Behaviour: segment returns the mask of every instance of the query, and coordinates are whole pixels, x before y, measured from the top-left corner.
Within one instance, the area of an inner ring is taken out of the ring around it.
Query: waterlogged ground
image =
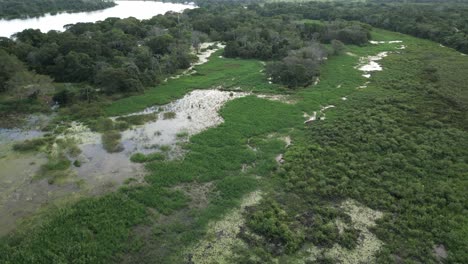
[[[227,101],[247,95],[248,93],[213,90],[195,90],[182,98],[166,105],[151,107],[139,112],[129,115],[156,113],[158,117],[155,121],[148,122],[142,125],[133,127],[122,132],[122,151],[115,153],[108,153],[103,147],[100,133],[91,131],[88,127],[80,123],[74,122],[61,134],[56,136],[56,139],[71,140],[76,143],[81,153],[71,159],[79,161],[80,166],[72,166],[64,173],[68,176],[59,182],[51,185],[46,177],[40,179],[36,177],[41,166],[47,162],[48,158],[47,154],[42,152],[18,152],[12,150],[13,144],[27,140],[39,138],[47,134],[41,131],[49,122],[53,116],[39,115],[33,115],[26,118],[19,128],[0,128],[0,216],[0,236],[4,235],[15,228],[22,218],[29,216],[41,208],[73,196],[94,195],[114,190],[128,179],[133,178],[141,181],[145,174],[144,165],[130,161],[131,155],[138,152],[143,153],[163,152],[170,158],[180,157],[183,153],[180,143],[186,142],[190,136],[217,125],[223,122],[218,112]],[[193,66],[204,64],[213,53],[224,46],[216,43],[202,43],[197,54],[199,59],[188,71],[180,76],[194,73]],[[58,148],[54,143],[52,151]],[[170,112],[170,118],[165,116]]]
[[[225,103],[231,100],[245,96],[248,93],[213,90],[195,90],[182,98],[166,105],[152,107],[130,115],[136,115],[156,113],[159,117],[154,121],[123,131],[121,143],[123,150],[117,153],[108,153],[103,147],[100,133],[92,131],[83,124],[73,122],[67,130],[56,138],[72,139],[76,142],[81,152],[76,159],[80,162],[81,166],[72,166],[69,172],[69,179],[59,184],[49,184],[47,179],[34,180],[34,176],[42,164],[47,161],[47,155],[43,153],[19,153],[11,150],[13,142],[40,137],[45,133],[37,130],[7,129],[0,130],[0,158],[0,183],[0,205],[1,223],[0,236],[12,228],[16,220],[34,212],[43,205],[72,193],[97,194],[114,189],[122,184],[126,179],[133,178],[141,181],[145,172],[142,164],[130,162],[130,156],[135,153],[151,153],[163,150],[173,159],[183,154],[179,143],[186,142],[189,136],[196,134],[206,129],[220,124],[224,121],[218,112]],[[170,112],[170,118],[164,117]]]
[[[224,121],[218,112],[225,103],[231,100],[248,95],[243,92],[231,92],[216,90],[212,90],[196,90],[191,92],[182,98],[167,105],[151,107],[134,114],[135,115],[158,113],[158,117],[156,121],[147,123],[142,126],[122,132],[122,141],[125,149],[131,152],[138,152],[147,153],[154,152],[153,148],[158,148],[158,146],[169,146],[172,148],[176,147],[177,142],[187,137],[198,133],[209,127],[216,126]],[[170,119],[164,116],[170,113]]]

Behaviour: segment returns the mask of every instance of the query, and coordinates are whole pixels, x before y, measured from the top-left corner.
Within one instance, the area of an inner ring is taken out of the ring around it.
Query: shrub
[[[115,152],[119,152],[123,150],[123,148],[120,143],[121,135],[119,132],[114,130],[110,130],[102,134],[102,143],[105,150],[110,153]]]
[[[265,237],[267,240],[284,247],[285,251],[290,253],[296,251],[300,246],[304,240],[304,235],[300,233],[291,231],[288,215],[280,206],[279,204],[271,200],[266,200],[259,205],[247,218],[247,226],[255,232]]]
[[[150,114],[135,115],[129,116],[119,117],[115,120],[119,121],[123,121],[131,125],[142,125],[147,122],[154,121],[155,121],[158,119],[158,115],[154,113]]]
[[[18,151],[36,151],[38,150],[48,142],[49,142],[49,139],[47,138],[36,138],[38,139],[34,139],[26,140],[22,142],[15,143],[13,146],[13,150]]]
[[[163,115],[163,119],[174,119],[176,117],[176,113],[174,112],[165,112]]]
[[[166,159],[164,158],[166,158],[164,154],[157,152],[155,153],[153,153],[146,155],[142,153],[136,153],[132,155],[130,159],[132,162],[139,163],[143,163],[153,161],[161,161]]]

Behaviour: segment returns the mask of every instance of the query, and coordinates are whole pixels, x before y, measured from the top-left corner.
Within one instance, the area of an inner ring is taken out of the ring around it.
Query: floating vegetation
[[[13,150],[18,151],[38,151],[47,144],[51,142],[52,138],[37,138],[35,139],[31,139],[20,142],[14,143],[13,148]]]
[[[174,112],[166,112],[164,113],[163,114],[163,119],[165,120],[170,119],[174,119],[176,117],[176,113]]]

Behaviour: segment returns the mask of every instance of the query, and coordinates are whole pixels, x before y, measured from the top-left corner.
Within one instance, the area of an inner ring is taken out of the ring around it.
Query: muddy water
[[[131,130],[124,131],[122,134],[122,141],[126,150],[133,152],[137,151],[145,153],[149,152],[153,152],[152,147],[166,145],[173,146],[182,139],[183,134],[192,135],[200,132],[209,127],[215,126],[223,122],[222,117],[218,113],[220,109],[227,101],[247,95],[247,93],[237,92],[231,92],[215,90],[195,90],[175,102],[159,107],[152,107],[135,114],[146,114],[159,112],[159,117],[157,121],[147,123],[144,125]],[[168,112],[176,113],[174,119],[164,119],[164,113]]]
[[[212,90],[195,90],[182,98],[167,105],[152,107],[132,115],[151,113],[158,113],[158,119],[122,132],[122,144],[124,151],[117,153],[107,153],[103,148],[101,141],[101,135],[78,123],[72,123],[70,128],[63,134],[56,138],[75,139],[82,153],[76,158],[83,164],[79,167],[72,166],[68,180],[63,183],[54,185],[48,184],[47,179],[39,180],[32,180],[42,164],[47,163],[47,155],[43,153],[20,153],[12,151],[12,146],[14,142],[40,137],[45,133],[38,130],[0,129],[0,237],[14,229],[21,219],[32,214],[42,207],[70,197],[97,194],[114,189],[129,178],[143,179],[144,174],[143,165],[130,162],[130,156],[137,152],[148,153],[160,151],[160,146],[166,146],[170,157],[175,157],[181,153],[177,142],[187,141],[188,137],[209,128],[220,124],[224,121],[218,112],[225,103],[236,98],[248,95],[247,93]],[[164,120],[164,113],[171,112],[175,114],[174,118]],[[28,126],[33,129],[37,126]]]
[[[99,133],[92,132],[84,126],[75,125],[75,133],[68,133],[67,137],[71,136],[81,142],[79,146],[82,151],[78,158],[83,165],[75,169],[78,177],[93,185],[105,182],[119,185],[126,179],[131,177],[138,178],[143,176],[142,165],[130,162],[131,155],[138,152],[146,154],[160,151],[161,147],[165,148],[168,152],[169,157],[176,157],[180,155],[181,151],[177,143],[186,141],[188,137],[224,122],[218,111],[227,101],[247,95],[247,93],[237,93],[215,90],[195,90],[178,100],[166,105],[147,108],[143,111],[131,114],[136,115],[158,113],[157,121],[148,122],[143,125],[134,127],[121,133],[122,137],[121,142],[124,151],[117,153],[108,153],[103,149]],[[176,115],[172,118],[165,118],[165,112]]]
[[[16,203],[16,201],[29,201],[34,202],[33,198],[34,194],[28,191],[24,191],[29,184],[32,178],[40,166],[46,162],[46,154],[34,153],[23,154],[12,152],[12,146],[14,142],[41,136],[43,134],[38,131],[22,131],[18,129],[0,129],[0,237],[13,229],[15,225],[16,220],[31,210],[35,210],[34,205],[28,206],[28,203]]]

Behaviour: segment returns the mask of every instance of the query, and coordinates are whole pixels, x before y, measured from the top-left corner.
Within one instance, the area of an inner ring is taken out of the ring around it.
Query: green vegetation
[[[120,143],[121,135],[119,131],[114,130],[110,130],[102,133],[102,138],[101,136],[103,146],[106,151],[110,153],[115,152],[119,152],[123,150],[123,149]]]
[[[130,125],[142,125],[148,122],[153,122],[157,120],[158,119],[158,115],[154,113],[153,114],[149,114],[135,115],[125,116],[119,117],[115,120],[120,121],[122,121],[127,123]]]
[[[444,60],[452,60],[455,65],[468,63],[463,56],[428,42],[379,31],[376,33],[404,40],[407,50],[401,54],[392,54],[383,61],[384,71],[373,76],[367,88],[353,92],[349,99],[327,114],[328,121],[316,122],[306,130],[302,143],[289,148],[285,156],[285,165],[279,170],[278,179],[279,183],[273,196],[289,217],[307,212],[308,219],[329,219],[333,222],[304,222],[300,219],[283,219],[280,223],[295,228],[290,232],[301,232],[312,224],[312,230],[304,233],[311,235],[303,243],[330,247],[335,243],[356,244],[356,232],[350,232],[347,238],[337,234],[333,219],[343,219],[339,214],[331,215],[326,211],[332,210],[344,199],[353,198],[371,207],[383,211],[385,215],[375,228],[375,232],[384,245],[377,257],[376,263],[394,262],[396,258],[409,262],[436,263],[433,247],[441,244],[450,251],[447,261],[451,263],[464,263],[468,257],[464,250],[467,223],[463,216],[466,212],[464,201],[466,196],[462,190],[466,173],[467,142],[465,110],[467,105],[453,98],[440,96],[441,90],[448,89],[442,82],[427,78],[427,67],[436,67],[438,76],[452,77],[451,94],[457,93],[457,97],[466,97],[466,91],[463,77],[453,78],[453,70],[462,73]],[[275,245],[267,242],[269,237],[275,237],[283,241],[282,246],[291,245],[289,232],[265,228],[261,229],[255,225],[250,228],[265,237],[262,243],[249,243],[251,252],[271,252],[262,258],[265,262],[279,253],[271,248]],[[261,204],[246,217],[255,223],[258,215],[272,210],[270,204]],[[338,78],[321,84],[314,88],[319,92],[322,87],[337,87],[338,83],[347,84],[343,79]],[[324,76],[328,67],[336,70],[334,62],[325,65]],[[352,52],[361,55],[362,49],[352,48]],[[305,90],[301,94],[308,97],[309,91]],[[317,232],[327,226],[332,229]],[[350,78],[351,74],[346,73],[343,77]],[[345,58],[337,61],[343,63]]]
[[[264,8],[260,9],[260,14],[268,16],[273,16],[284,15],[291,16],[295,15],[305,19],[322,20],[326,21],[343,19],[359,21],[369,24],[373,26],[408,34],[418,37],[433,40],[453,48],[464,53],[468,53],[468,26],[464,18],[468,15],[468,6],[466,0],[452,1],[425,0],[401,1],[405,3],[398,3],[400,0],[373,0],[362,3],[351,1],[342,1],[338,2],[332,1],[310,1],[303,3],[294,5],[284,2],[265,4]],[[433,3],[417,3],[419,2],[435,2]]]
[[[188,138],[189,134],[188,132],[180,132],[176,134],[176,137],[180,139],[184,138]]]
[[[36,139],[26,140],[22,142],[15,143],[13,146],[13,150],[18,151],[37,151],[46,144],[50,142],[50,139],[48,138],[38,138]]]
[[[196,67],[197,73],[193,75],[180,77],[179,79],[171,80],[152,89],[147,90],[144,94],[125,98],[113,102],[110,106],[105,109],[107,115],[112,116],[131,113],[155,105],[163,105],[181,97],[187,93],[195,89],[207,89],[221,86],[223,89],[231,89],[239,87],[247,91],[270,92],[277,90],[279,86],[274,84],[267,84],[265,75],[260,72],[263,68],[262,64],[256,60],[222,58],[218,57],[223,54],[221,50],[210,57],[210,62]]]
[[[110,256],[125,249],[124,243],[129,234],[131,227],[141,222],[143,217],[147,214],[143,205],[127,198],[124,194],[118,192],[98,198],[91,198],[80,201],[73,206],[58,210],[51,219],[42,225],[40,230],[33,233],[28,232],[17,234],[18,238],[22,238],[24,243],[15,245],[16,250],[11,250],[14,244],[7,245],[2,243],[0,250],[12,254],[2,254],[2,263],[32,263],[65,262],[76,261],[84,263],[104,263],[110,260]],[[32,252],[41,253],[47,244],[48,254],[31,254]],[[81,241],[94,241],[86,244]]]
[[[149,162],[154,161],[161,161],[166,159],[166,157],[165,155],[161,153],[155,152],[156,153],[147,154],[147,155],[140,153],[136,153],[131,156],[130,159],[132,162],[141,163]]]
[[[40,16],[49,13],[54,14],[60,12],[70,12],[91,11],[103,9],[114,6],[116,5],[113,1],[99,0],[26,0],[2,0],[0,3],[0,18],[4,18],[8,19]]]
[[[136,186],[138,187],[125,187],[121,189],[122,192],[128,195],[129,198],[134,199],[139,202],[146,206],[152,207],[160,212],[165,215],[168,215],[174,211],[186,207],[189,200],[181,191],[171,191],[167,189],[154,186],[150,187]]]
[[[46,178],[49,184],[54,184],[61,183],[59,182],[69,176],[68,170],[71,164],[70,160],[63,156],[58,157],[50,157],[47,163],[41,166],[39,172],[35,175],[35,179],[42,179]]]
[[[174,119],[176,117],[176,113],[174,112],[166,112],[164,113],[163,114],[163,119]]]

